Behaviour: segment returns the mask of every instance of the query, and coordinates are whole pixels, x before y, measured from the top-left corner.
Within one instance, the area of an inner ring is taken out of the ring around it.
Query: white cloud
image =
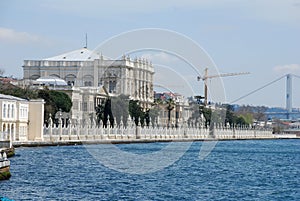
[[[33,43],[46,42],[46,40],[39,36],[25,32],[19,32],[15,30],[7,28],[1,27],[0,28],[0,41],[5,42],[15,43],[20,44]]]
[[[276,73],[285,74],[292,73],[296,74],[300,74],[300,64],[290,64],[286,65],[283,65],[274,67],[273,69]]]

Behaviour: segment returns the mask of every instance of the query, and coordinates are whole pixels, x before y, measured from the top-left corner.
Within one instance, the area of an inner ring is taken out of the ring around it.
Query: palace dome
[[[60,78],[56,77],[47,76],[45,77],[41,77],[36,80],[39,84],[47,85],[52,86],[50,85],[57,86],[66,86],[68,85],[66,81]]]

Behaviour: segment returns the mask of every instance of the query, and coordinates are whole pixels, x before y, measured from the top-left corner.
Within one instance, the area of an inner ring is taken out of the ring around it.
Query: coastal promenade
[[[247,127],[227,127],[221,124],[215,124],[209,127],[201,126],[197,125],[193,126],[183,125],[182,127],[174,128],[160,127],[151,125],[148,127],[135,126],[131,121],[128,127],[121,124],[112,128],[109,124],[105,129],[103,125],[97,126],[96,124],[92,125],[73,125],[69,123],[68,126],[66,126],[51,124],[47,126],[44,126],[42,138],[34,141],[14,141],[13,144],[15,147],[22,146],[40,146],[63,145],[86,144],[111,143],[136,143],[159,142],[184,141],[194,141],[217,140],[232,140],[263,139],[287,139],[300,138],[295,134],[272,134],[272,131],[267,129],[258,129]]]

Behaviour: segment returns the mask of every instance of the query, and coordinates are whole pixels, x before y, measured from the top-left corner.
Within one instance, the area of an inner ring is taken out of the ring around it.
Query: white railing
[[[136,126],[130,121],[127,127],[122,124],[118,126],[112,127],[108,124],[106,128],[101,125],[72,125],[70,121],[68,126],[62,126],[62,124],[49,124],[48,126],[44,126],[44,133],[43,138],[45,142],[66,141],[81,141],[120,140],[124,141],[137,140],[167,141],[176,140],[197,140],[214,139],[218,140],[235,139],[256,139],[275,138],[271,130],[259,130],[251,128],[239,127],[230,128],[223,126],[214,126],[207,128],[203,126],[197,127],[188,127],[188,125],[176,128],[171,128],[155,126]]]

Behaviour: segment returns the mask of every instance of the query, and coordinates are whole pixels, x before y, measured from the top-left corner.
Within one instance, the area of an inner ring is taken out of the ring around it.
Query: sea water
[[[16,149],[16,156],[10,159],[12,176],[10,180],[0,182],[0,195],[15,200],[250,200],[300,200],[300,140],[242,140],[240,141],[219,141],[211,152],[204,160],[199,160],[199,152],[204,142],[193,142],[181,158],[163,169],[148,173],[138,174],[127,173],[121,170],[116,171],[102,163],[87,151],[88,146],[106,146],[104,145],[90,145],[20,148]],[[123,144],[115,145],[120,151],[141,155],[162,150],[169,143],[140,143],[138,144]],[[186,146],[183,142],[178,146]],[[176,149],[171,151],[175,153]]]

